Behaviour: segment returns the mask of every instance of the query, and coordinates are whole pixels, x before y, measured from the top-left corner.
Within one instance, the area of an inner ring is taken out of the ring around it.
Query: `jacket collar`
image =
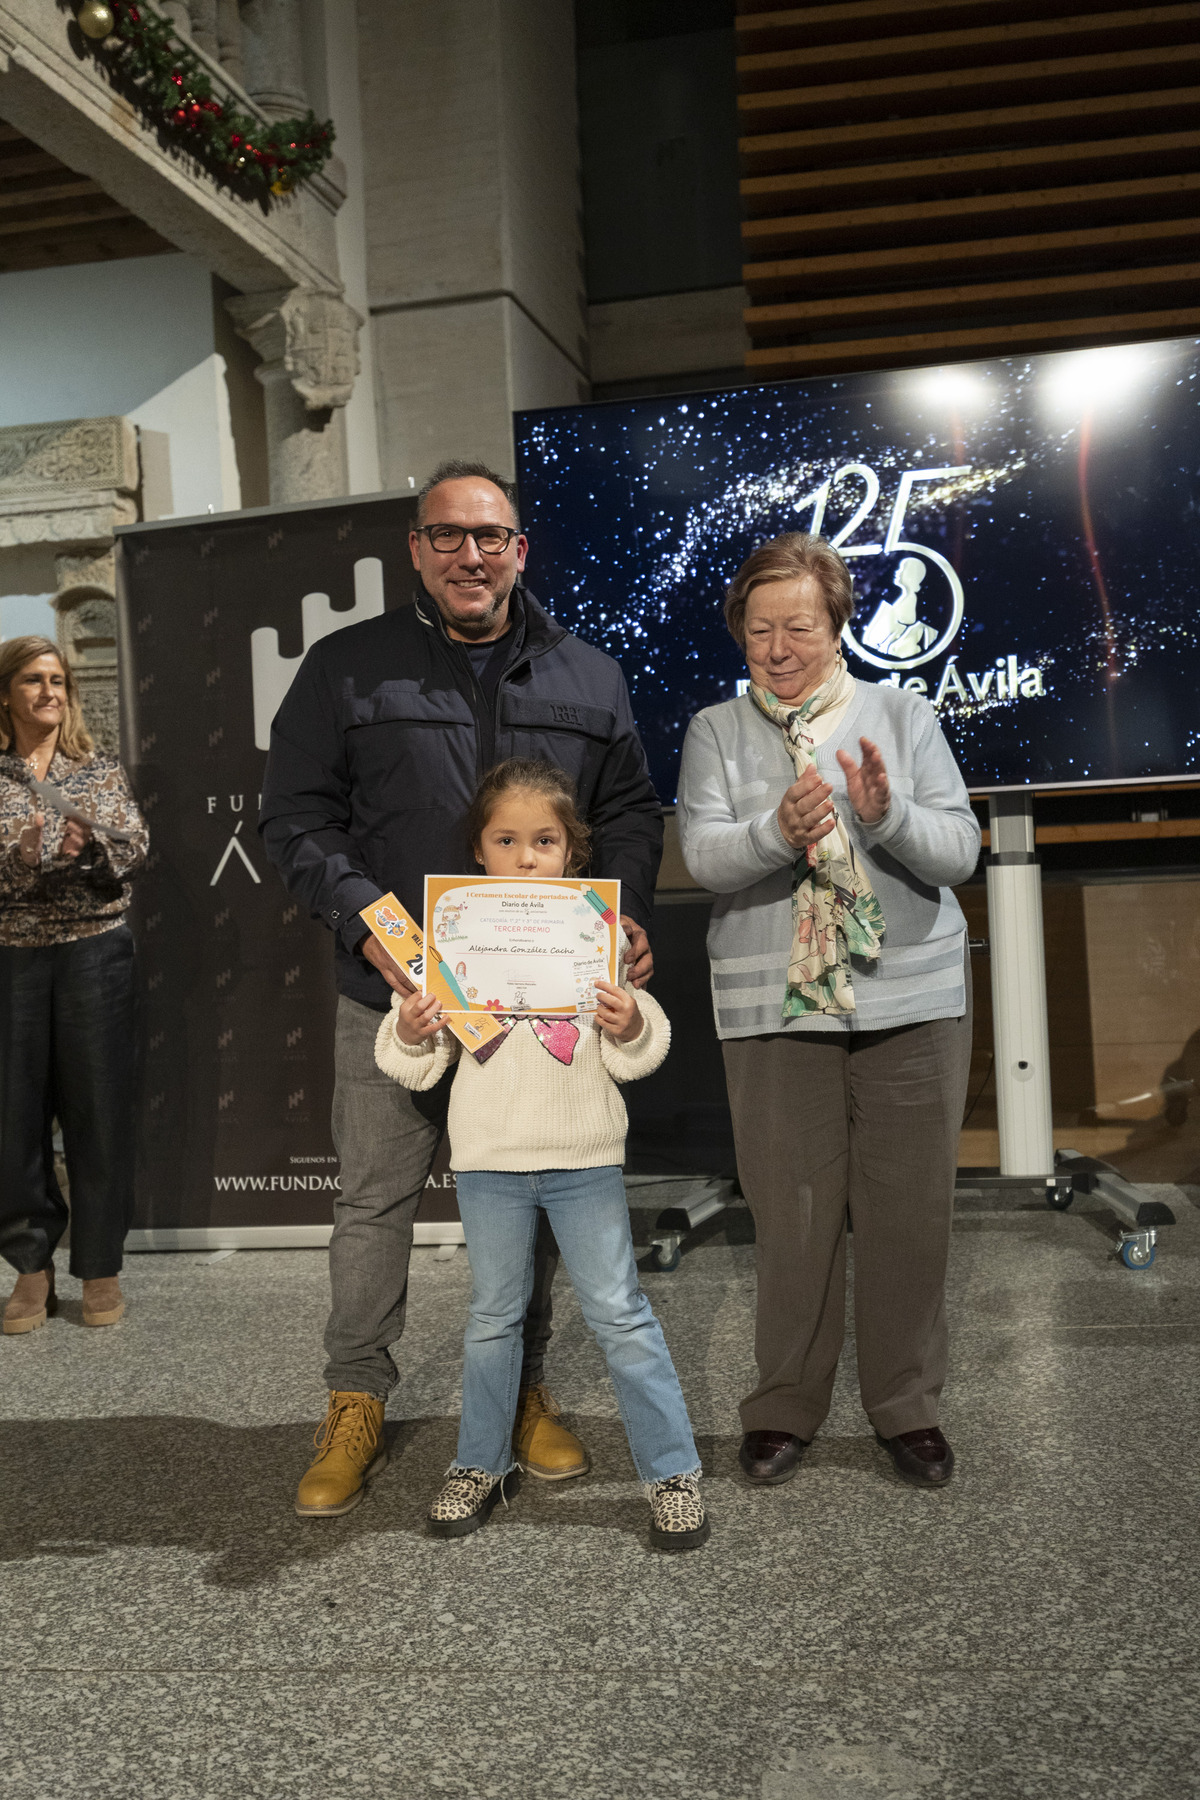
[[[522,657],[536,658],[560,642],[568,635],[566,628],[550,615],[524,586],[519,583],[514,586],[510,600],[510,614],[516,634],[513,657],[509,665]],[[457,645],[457,641],[450,638],[441,614],[422,584],[418,582],[415,595],[415,611],[422,624],[449,646]]]

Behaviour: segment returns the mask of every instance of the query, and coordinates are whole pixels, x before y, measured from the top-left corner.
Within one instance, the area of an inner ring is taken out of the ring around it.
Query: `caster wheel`
[[[1148,1268],[1154,1263],[1156,1255],[1156,1246],[1142,1244],[1136,1241],[1122,1243],[1120,1250],[1120,1258],[1125,1267],[1134,1271],[1140,1271]]]
[[[681,1248],[677,1245],[670,1250],[660,1244],[652,1247],[651,1258],[651,1266],[659,1272],[674,1272],[680,1266],[681,1258]]]
[[[1048,1186],[1046,1190],[1046,1200],[1048,1208],[1059,1211],[1064,1211],[1070,1208],[1074,1197],[1074,1191],[1071,1187],[1063,1188],[1055,1186]]]

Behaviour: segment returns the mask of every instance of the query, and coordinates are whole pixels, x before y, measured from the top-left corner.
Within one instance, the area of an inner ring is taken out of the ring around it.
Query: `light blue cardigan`
[[[965,1012],[965,919],[950,887],[972,876],[982,840],[960,773],[929,701],[909,691],[857,681],[849,709],[833,736],[815,749],[816,760],[880,903],[886,926],[879,962],[851,961],[857,1012],[849,1015],[816,1014],[783,1022],[782,1009],[792,936],[791,881],[795,853],[780,831],[775,811],[796,773],[781,734],[747,695],[703,710],[691,721],[684,744],[677,813],[683,856],[693,879],[718,896],[707,935],[717,1033],[722,1039],[800,1030],[829,1032],[889,1028]],[[879,745],[891,781],[891,804],[882,822],[867,826],[852,813],[836,751],[845,748],[859,761],[862,735]]]

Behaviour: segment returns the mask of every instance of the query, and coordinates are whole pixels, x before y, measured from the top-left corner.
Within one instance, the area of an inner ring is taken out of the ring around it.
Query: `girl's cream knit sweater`
[[[623,1164],[628,1119],[617,1085],[652,1073],[663,1062],[670,1044],[670,1025],[658,1002],[640,989],[635,995],[644,1023],[638,1038],[627,1044],[617,1043],[599,1028],[593,1015],[578,1016],[579,1037],[569,1067],[550,1054],[526,1019],[519,1022],[487,1061],[479,1065],[445,1029],[418,1047],[407,1046],[396,1035],[393,1022],[401,997],[393,995],[392,1010],[382,1021],[376,1043],[376,1060],[381,1070],[414,1092],[431,1089],[453,1062],[458,1061],[450,1099],[448,1125],[454,1171],[525,1171],[598,1167]]]

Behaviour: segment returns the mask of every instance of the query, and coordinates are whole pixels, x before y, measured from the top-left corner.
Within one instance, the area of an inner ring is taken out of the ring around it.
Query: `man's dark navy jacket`
[[[416,603],[332,633],[310,648],[273,723],[259,825],[266,851],[292,893],[335,931],[338,991],[366,1005],[385,1011],[391,990],[355,948],[367,934],[360,909],[391,890],[417,919],[423,917],[423,876],[472,870],[464,820],[480,776],[496,762],[514,756],[550,761],[570,774],[593,835],[591,873],[622,882],[622,909],[648,928],[662,846],[662,819],[621,670],[614,660],[567,631],[520,587],[510,600],[511,646],[491,711],[462,646],[450,639],[431,600],[421,591]]]

